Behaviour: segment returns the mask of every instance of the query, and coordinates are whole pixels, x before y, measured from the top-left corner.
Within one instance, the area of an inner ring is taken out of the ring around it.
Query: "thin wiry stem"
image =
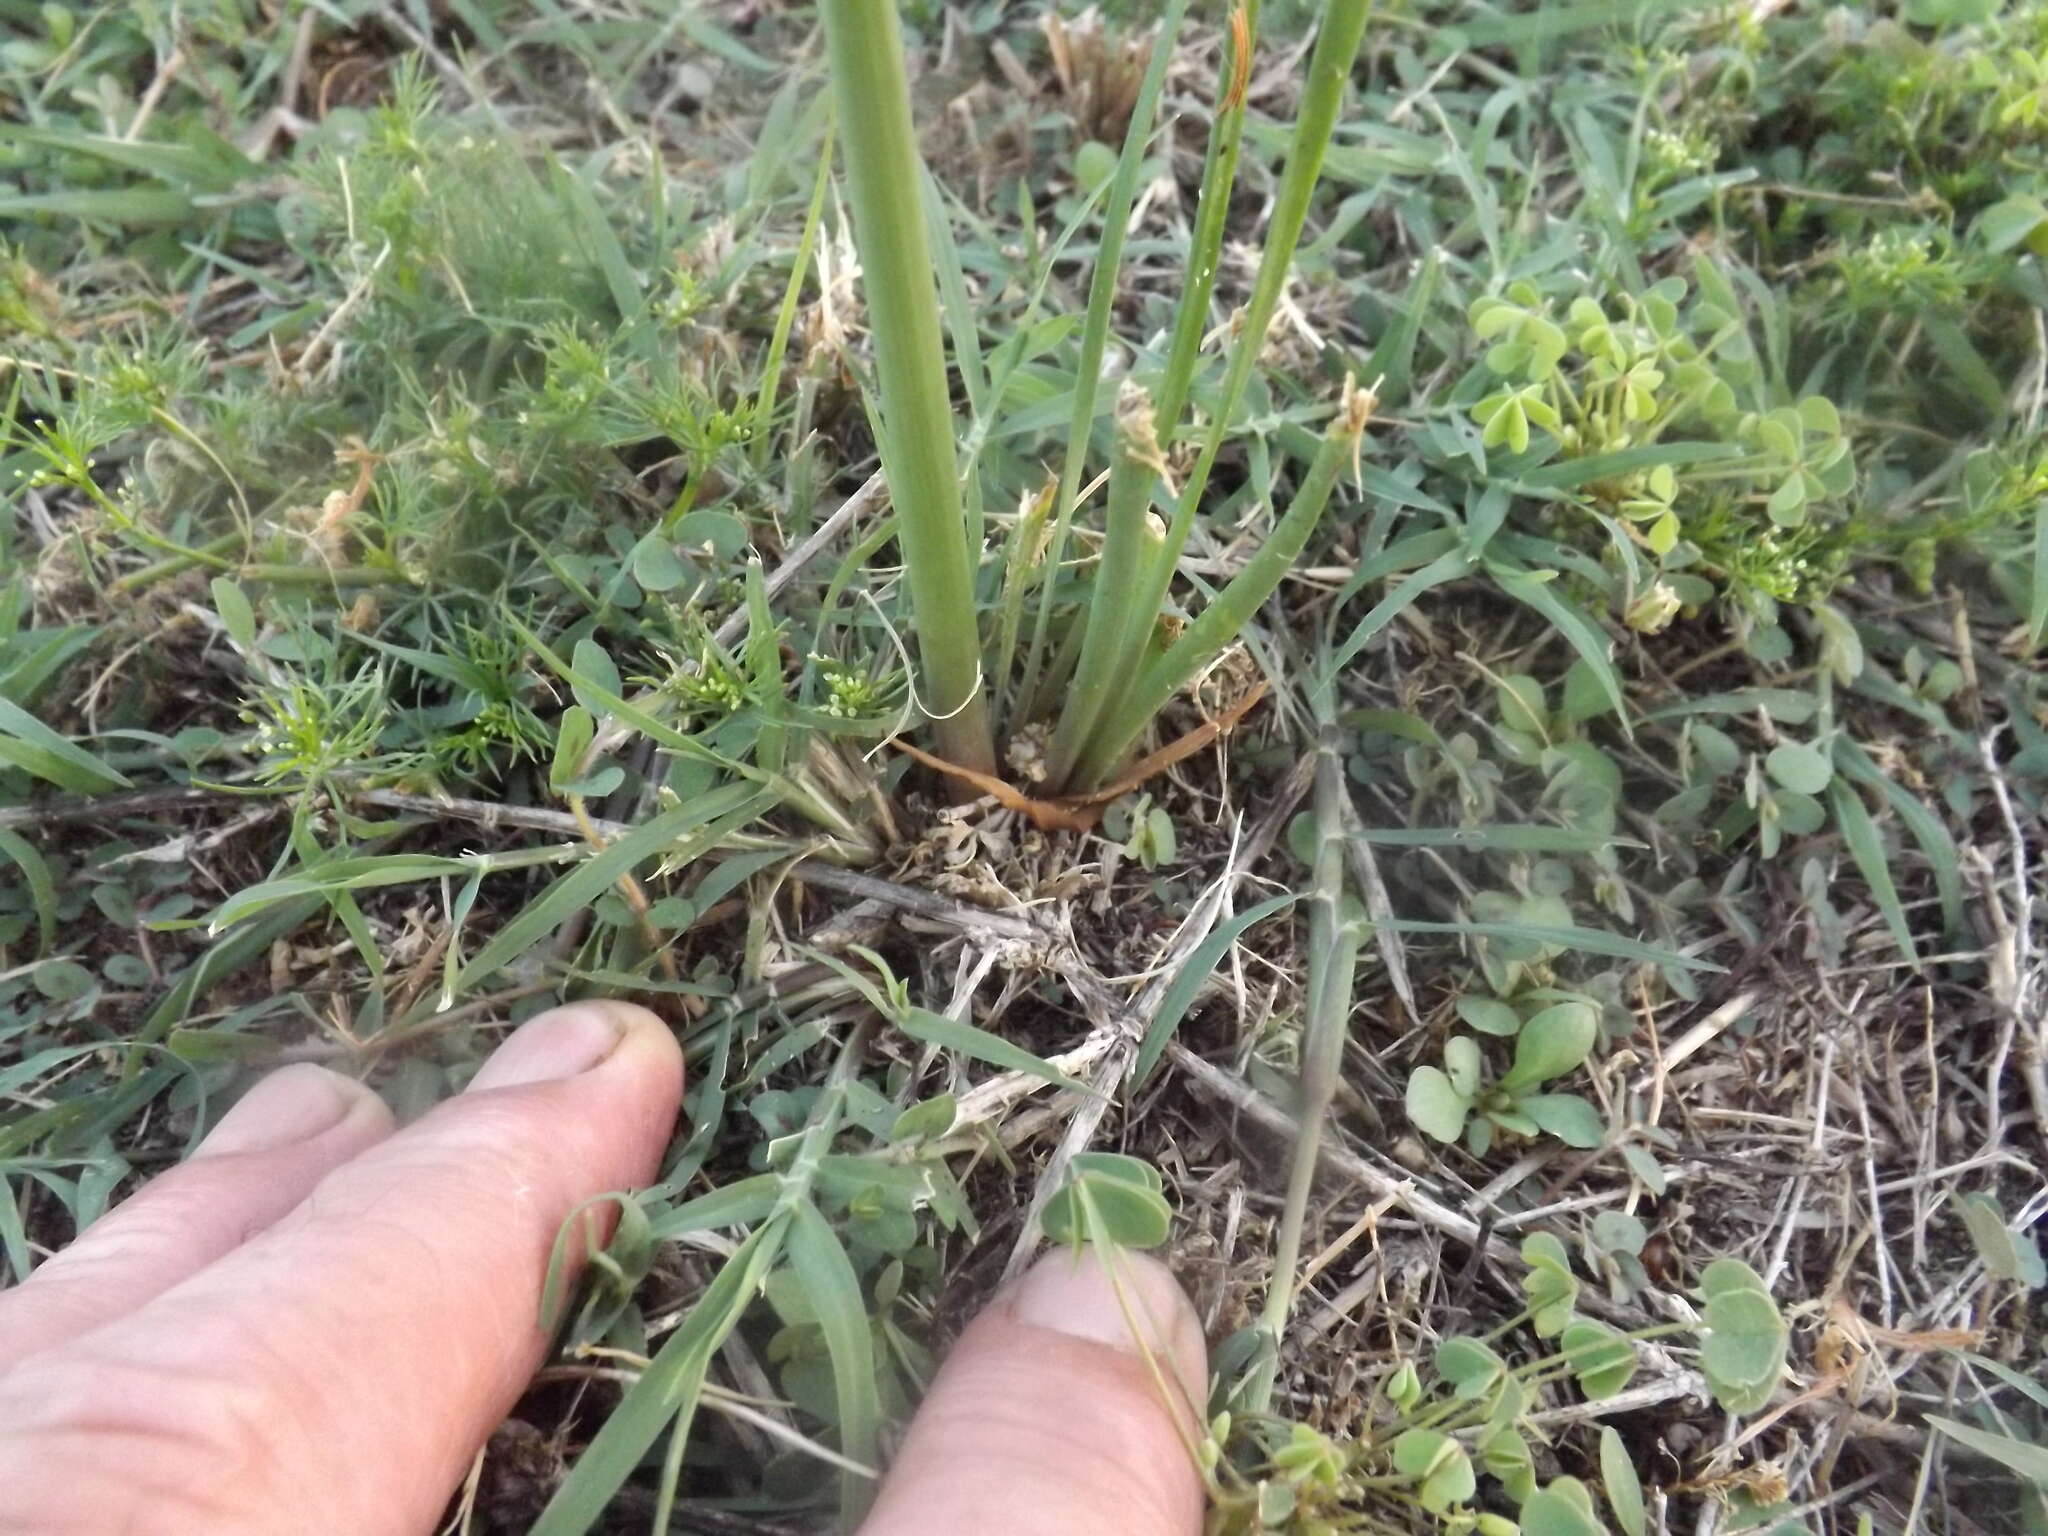
[[[1248,1387],[1247,1406],[1254,1414],[1267,1412],[1277,1374],[1279,1346],[1293,1308],[1305,1215],[1316,1171],[1323,1121],[1339,1078],[1360,946],[1360,924],[1347,920],[1344,884],[1346,775],[1327,685],[1317,692],[1319,721],[1314,799],[1316,842],[1310,912],[1309,979],[1299,1063],[1298,1129],[1271,1278],[1259,1324],[1268,1345]]]
[[[1253,291],[1209,431],[1196,464],[1181,492],[1161,556],[1134,599],[1145,612],[1160,610],[1212,470],[1262,350],[1295,252],[1369,14],[1371,0],[1328,0],[1310,61],[1306,84]]]
[[[1052,535],[1045,556],[1046,577],[1035,618],[1025,675],[1016,698],[1028,702],[1036,693],[1046,648],[1057,573],[1063,554],[1083,478],[1095,411],[1095,404],[1120,272],[1123,246],[1138,183],[1143,156],[1188,0],[1171,0],[1161,22],[1103,210],[1102,231],[1094,266],[1075,377],[1074,397]]]

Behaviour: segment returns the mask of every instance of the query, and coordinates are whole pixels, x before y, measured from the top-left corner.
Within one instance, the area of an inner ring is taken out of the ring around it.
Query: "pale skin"
[[[401,1131],[368,1088],[315,1066],[291,1066],[258,1084],[213,1130],[193,1158],[149,1183],[0,1299],[0,1531],[48,1536],[254,1536],[282,1531],[424,1536],[548,1352],[538,1312],[547,1256],[562,1222],[587,1198],[652,1180],[677,1122],[683,1067],[673,1036],[651,1013],[625,1004],[580,1004],[537,1017],[507,1038],[465,1092]],[[1197,1536],[1202,1488],[1187,1447],[1206,1366],[1201,1330],[1186,1297],[1162,1265],[1126,1256],[1111,1281],[1099,1256],[1056,1253],[991,1301],[956,1343],[896,1455],[866,1527],[867,1536]]]

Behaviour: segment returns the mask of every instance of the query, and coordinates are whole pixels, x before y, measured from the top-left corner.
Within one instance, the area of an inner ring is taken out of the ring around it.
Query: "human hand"
[[[154,1180],[0,1299],[0,1531],[238,1535],[287,1531],[409,1536],[431,1531],[479,1448],[546,1356],[538,1305],[547,1259],[561,1224],[590,1196],[650,1181],[675,1124],[683,1076],[676,1041],[655,1016],[625,1004],[585,1004],[551,1011],[520,1028],[486,1061],[467,1091],[401,1132],[369,1089],[315,1066],[291,1066],[264,1080],[224,1117],[189,1161]],[[870,1536],[934,1536],[977,1527],[984,1536],[1190,1536],[1200,1528],[1201,1487],[1161,1386],[1125,1329],[1125,1305],[1144,1318],[1154,1359],[1200,1400],[1205,1364],[1200,1330],[1185,1297],[1162,1266],[1126,1257],[1120,1302],[1095,1257],[1054,1254],[965,1331],[914,1422],[866,1529]]]

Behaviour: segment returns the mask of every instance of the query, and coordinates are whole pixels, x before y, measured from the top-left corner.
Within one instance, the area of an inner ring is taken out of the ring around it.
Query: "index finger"
[[[139,1515],[148,1529],[236,1533],[293,1529],[410,1533],[428,1530],[479,1446],[524,1388],[545,1353],[538,1298],[560,1224],[590,1196],[643,1184],[653,1176],[676,1119],[681,1086],[681,1052],[666,1026],[645,1010],[613,1003],[559,1009],[524,1026],[487,1062],[469,1091],[326,1178],[296,1210],[240,1249],[121,1321],[28,1360],[0,1381],[0,1487],[48,1504],[55,1528],[124,1529]]]

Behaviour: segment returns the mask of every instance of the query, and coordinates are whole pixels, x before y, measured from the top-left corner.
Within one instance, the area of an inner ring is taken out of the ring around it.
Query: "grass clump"
[[[476,0],[420,32],[400,6],[345,28],[325,11],[22,11],[0,49],[0,394],[0,1073],[0,1257],[18,1277],[279,1059],[337,1062],[410,1109],[461,1083],[501,1027],[560,997],[627,994],[665,1010],[692,1061],[691,1114],[520,1413],[572,1451],[560,1479],[485,1497],[500,1529],[686,1528],[712,1507],[848,1520],[948,1329],[1044,1236],[1162,1247],[1192,1284],[1216,1342],[1205,1465],[1219,1529],[1312,1532],[1924,1526],[1942,1506],[2023,1528],[2029,1287],[2043,1115],[2038,821],[2048,772],[2044,199],[2032,0],[1734,11],[1718,5],[1185,6],[1039,18],[994,8],[619,6],[601,27],[549,4]],[[954,791],[995,800],[942,806],[899,741],[922,734]]]

